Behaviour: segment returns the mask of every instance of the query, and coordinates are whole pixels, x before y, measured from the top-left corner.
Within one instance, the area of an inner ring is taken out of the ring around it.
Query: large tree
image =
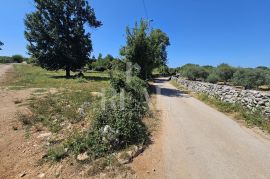
[[[3,42],[0,41],[0,50],[2,50],[1,46],[4,45]]]
[[[166,46],[170,45],[168,36],[163,32],[159,29],[150,29],[148,21],[141,20],[139,25],[136,23],[134,28],[130,29],[128,26],[126,32],[127,36],[127,40],[126,45],[120,50],[120,54],[125,57],[128,61],[139,65],[141,69],[140,72],[140,77],[144,79],[148,78],[151,74],[153,69],[161,65],[165,65],[167,61],[167,55]]]
[[[90,39],[90,33],[85,31],[85,25],[96,28],[102,25],[96,18],[93,8],[90,7],[87,0],[34,0],[36,11],[26,15],[25,22],[26,29],[25,32],[25,37],[29,42],[28,49],[29,53],[35,58],[42,67],[48,70],[57,70],[62,69],[66,70],[66,76],[70,76],[70,71],[74,71],[84,66],[88,61],[92,48],[92,43]]]

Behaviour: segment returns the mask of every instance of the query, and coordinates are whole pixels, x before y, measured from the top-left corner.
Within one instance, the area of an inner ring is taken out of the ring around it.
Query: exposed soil
[[[27,101],[37,89],[11,90],[8,89],[3,86],[0,86],[0,163],[0,179],[27,178],[113,178],[133,178],[132,172],[124,167],[119,167],[118,171],[111,167],[106,168],[106,172],[91,176],[89,171],[93,171],[93,167],[89,164],[78,163],[75,158],[69,157],[59,162],[51,163],[53,162],[45,162],[42,160],[46,154],[50,146],[49,141],[55,136],[41,126],[36,126],[28,127],[22,124],[18,117],[18,113],[21,113],[31,115],[31,111],[27,109]],[[8,75],[13,75],[13,70],[12,65],[0,65],[0,84],[5,84],[5,80],[9,79]],[[54,93],[55,89],[50,89],[48,92]],[[45,95],[40,92],[39,96]],[[99,171],[98,165],[96,170]]]

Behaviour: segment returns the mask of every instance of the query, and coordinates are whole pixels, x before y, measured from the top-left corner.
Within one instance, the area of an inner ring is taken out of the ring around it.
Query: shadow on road
[[[155,84],[158,84],[153,86],[155,86],[155,93],[159,93],[164,96],[171,97],[180,97],[189,98],[190,96],[182,91],[181,91],[177,89],[172,88],[168,88],[166,84],[165,86],[164,84],[169,82],[171,80],[164,78],[160,79],[156,79],[154,80]]]

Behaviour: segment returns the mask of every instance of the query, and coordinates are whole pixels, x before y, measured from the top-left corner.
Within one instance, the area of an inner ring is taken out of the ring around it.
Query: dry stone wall
[[[211,96],[215,96],[222,100],[222,101],[232,103],[238,103],[254,111],[258,109],[262,110],[265,115],[270,116],[270,92],[264,92],[252,90],[245,90],[236,88],[232,86],[222,85],[213,84],[204,82],[192,81],[179,77],[172,77],[172,80],[175,80],[180,84],[186,87],[191,91],[201,93],[205,93]]]

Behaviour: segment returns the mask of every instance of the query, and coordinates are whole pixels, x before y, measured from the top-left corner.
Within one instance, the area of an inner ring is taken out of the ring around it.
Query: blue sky
[[[135,22],[143,18],[153,19],[152,26],[163,30],[170,37],[171,45],[168,49],[168,65],[174,67],[189,63],[217,65],[223,62],[228,63],[234,66],[253,67],[260,65],[270,66],[270,0],[166,0],[145,0],[146,12],[144,9],[143,0],[90,0],[90,4],[95,8],[97,18],[102,21],[104,25],[100,28],[91,30],[95,56],[99,53],[119,56],[119,48],[125,44],[125,30],[126,26],[133,26]],[[24,28],[23,19],[26,13],[33,10],[33,4],[32,0],[2,0],[0,8],[1,25],[0,30],[0,40],[4,42],[3,50],[0,51],[0,55],[8,55],[19,54],[26,55],[26,42],[23,35]]]

